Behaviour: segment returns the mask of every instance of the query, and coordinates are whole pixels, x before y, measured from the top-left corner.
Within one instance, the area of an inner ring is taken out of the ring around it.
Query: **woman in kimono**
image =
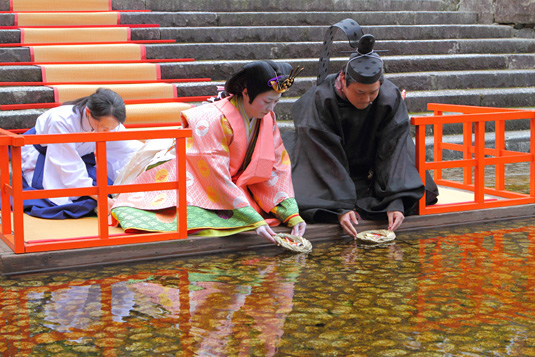
[[[38,189],[56,189],[90,187],[96,185],[96,165],[94,153],[97,145],[93,142],[83,142],[81,143],[66,143],[26,146],[22,147],[22,160],[23,186],[25,190]],[[118,94],[108,89],[101,88],[89,96],[65,103],[44,113],[38,117],[34,128],[30,129],[25,135],[38,134],[63,134],[91,132],[125,131],[124,123],[126,118],[125,102]],[[38,217],[55,219],[78,218],[94,212],[97,204],[97,195],[80,197],[58,197],[46,199],[24,200],[24,209],[26,213]],[[119,171],[142,145],[140,141],[111,141],[106,144],[107,150],[108,183],[112,184]],[[108,197],[108,209],[113,205],[113,200]]]
[[[300,69],[293,70],[289,64],[266,61],[257,61],[246,65],[226,82],[224,94],[212,102],[182,112],[182,127],[193,129],[193,137],[187,141],[187,211],[188,233],[206,236],[224,236],[253,229],[260,236],[273,242],[274,231],[269,226],[283,223],[292,228],[292,234],[303,236],[306,225],[299,215],[291,179],[291,166],[288,154],[283,145],[273,110],[283,92],[289,89]],[[176,195],[174,191],[120,194],[112,211],[124,230],[172,231],[176,229]],[[133,183],[153,182],[168,178],[175,171],[176,160],[172,159],[149,169],[137,177]]]

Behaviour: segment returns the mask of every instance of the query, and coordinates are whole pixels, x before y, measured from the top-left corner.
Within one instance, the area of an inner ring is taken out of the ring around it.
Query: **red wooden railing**
[[[187,238],[186,201],[186,161],[185,154],[187,137],[191,137],[191,129],[166,129],[97,133],[53,134],[43,135],[18,135],[0,128],[0,198],[2,215],[0,229],[0,238],[16,253],[36,252],[80,248],[97,247],[178,239]],[[97,176],[97,186],[93,187],[44,190],[22,191],[21,147],[25,145],[63,143],[67,142],[96,142]],[[24,238],[24,223],[23,200],[28,199],[81,196],[98,195],[98,236],[73,238],[43,241],[35,240],[26,242]],[[106,163],[106,143],[111,141],[160,139],[175,138],[177,158],[177,181],[155,183],[108,186],[107,181],[107,165],[98,163]],[[151,191],[158,190],[177,190],[177,231],[162,233],[121,234],[110,236],[108,230],[107,196],[112,193]],[[11,161],[12,177],[10,181],[9,162],[9,149],[11,153]],[[13,212],[11,212],[10,199],[13,199]]]
[[[473,201],[425,206],[425,197],[419,201],[419,215],[461,211],[509,206],[535,203],[535,110],[527,110],[428,103],[428,109],[434,111],[434,116],[415,117],[411,118],[411,123],[416,126],[416,165],[422,179],[425,183],[425,170],[434,170],[434,179],[437,185],[473,192],[474,197]],[[530,120],[530,149],[528,153],[513,151],[505,149],[505,120]],[[525,162],[529,163],[530,177],[529,194],[514,192],[505,189],[505,164]],[[443,125],[461,123],[463,127],[463,144],[448,143],[443,141]],[[433,161],[426,162],[425,125],[433,125],[434,137]],[[494,147],[485,147],[485,126],[486,122],[495,122],[495,134]],[[462,168],[463,172],[463,182],[443,179],[443,169]],[[494,166],[495,183],[493,187],[485,187],[485,168],[488,164]],[[443,157],[443,150],[452,150],[462,153],[462,159],[445,161]],[[485,195],[491,195],[498,198],[490,200],[485,199]],[[443,115],[444,112],[461,114]]]

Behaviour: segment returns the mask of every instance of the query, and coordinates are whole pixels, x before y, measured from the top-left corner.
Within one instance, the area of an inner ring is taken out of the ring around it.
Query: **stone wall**
[[[535,25],[535,0],[451,0],[446,2],[447,6],[451,9],[463,11],[473,11],[478,13],[480,17],[480,23],[490,23],[511,24],[518,28],[533,28]]]

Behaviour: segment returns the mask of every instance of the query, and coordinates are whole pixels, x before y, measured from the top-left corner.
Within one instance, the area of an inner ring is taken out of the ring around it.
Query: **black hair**
[[[273,87],[269,85],[268,81],[278,76],[288,75],[292,68],[290,64],[282,62],[276,63],[272,61],[255,61],[244,66],[229,79],[225,84],[225,91],[227,94],[238,95],[242,95],[243,90],[247,89],[249,99],[249,103],[252,103],[256,97],[258,95],[273,89]]]
[[[88,108],[93,118],[98,121],[103,117],[108,116],[112,116],[121,124],[125,122],[126,118],[126,111],[125,104],[121,96],[112,90],[105,88],[100,88],[94,93],[85,97],[63,103],[62,105],[74,105],[73,110],[81,113],[86,106]]]

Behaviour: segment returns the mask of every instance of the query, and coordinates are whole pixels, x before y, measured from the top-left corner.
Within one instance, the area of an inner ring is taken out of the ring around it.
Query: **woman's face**
[[[119,124],[119,121],[112,115],[100,117],[97,121],[91,114],[90,110],[86,107],[86,112],[90,125],[94,131],[99,132],[106,132],[115,130]]]
[[[243,95],[243,100],[244,108],[246,113],[249,118],[262,118],[266,115],[271,111],[273,111],[281,96],[281,94],[273,90],[268,91],[263,93],[256,96],[252,103],[249,103],[249,96],[245,88],[242,93]]]

